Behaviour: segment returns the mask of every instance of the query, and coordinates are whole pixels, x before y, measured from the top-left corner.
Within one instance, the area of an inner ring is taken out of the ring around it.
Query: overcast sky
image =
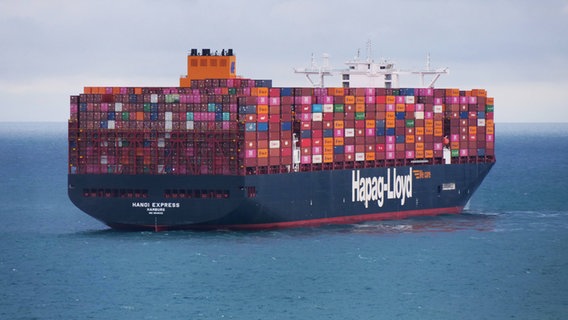
[[[309,86],[304,77],[293,73],[292,68],[309,65],[311,54],[329,53],[332,66],[338,69],[360,49],[364,56],[367,40],[372,41],[374,59],[391,58],[403,69],[424,67],[426,54],[430,53],[433,67],[450,67],[450,74],[439,79],[437,86],[463,89],[484,88],[495,98],[496,122],[568,122],[568,0],[483,0],[477,1],[421,0],[313,0],[252,1],[224,0],[0,0],[0,121],[66,121],[69,113],[69,95],[81,93],[83,86],[178,86],[180,75],[185,74],[187,53],[190,48],[235,49],[238,74],[247,78],[272,79],[275,86]],[[401,78],[401,86],[409,87],[418,84],[414,78]],[[329,85],[340,83],[338,77],[328,80]]]

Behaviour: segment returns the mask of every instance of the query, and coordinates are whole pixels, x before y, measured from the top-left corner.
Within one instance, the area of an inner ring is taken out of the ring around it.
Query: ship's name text
[[[153,203],[147,202],[132,202],[132,207],[149,208],[178,208],[180,207],[180,203],[174,202],[151,202]]]
[[[412,198],[413,194],[413,189],[412,185],[413,171],[410,167],[408,174],[403,174],[399,175],[396,168],[389,168],[387,171],[386,180],[384,176],[366,177],[361,177],[360,170],[352,170],[352,202],[363,202],[365,207],[368,208],[369,202],[376,201],[379,207],[383,207],[385,199],[399,199],[402,206],[405,204],[407,198]]]

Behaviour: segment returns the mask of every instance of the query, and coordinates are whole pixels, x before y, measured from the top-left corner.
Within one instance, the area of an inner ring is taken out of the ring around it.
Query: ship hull
[[[429,216],[460,213],[491,168],[493,163],[481,163],[418,165],[394,167],[362,168],[238,176],[204,175],[129,175],[69,174],[69,197],[78,208],[109,226],[116,229],[133,230],[220,229],[266,229],[353,223],[376,220],[401,219],[416,216]]]

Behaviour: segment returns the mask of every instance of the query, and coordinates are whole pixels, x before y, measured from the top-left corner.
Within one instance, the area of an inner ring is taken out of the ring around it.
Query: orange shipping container
[[[424,143],[422,142],[418,142],[416,143],[415,144],[415,150],[418,151],[424,151]]]
[[[386,128],[395,128],[396,124],[396,121],[393,119],[387,119],[386,122]]]
[[[415,153],[415,158],[425,158],[425,154],[424,150],[416,150]]]
[[[342,120],[338,120],[334,121],[334,128],[339,129],[343,129],[344,127],[344,121]]]
[[[355,104],[355,97],[353,96],[345,96],[345,104]]]
[[[323,162],[326,163],[330,163],[334,161],[334,157],[333,154],[324,154],[323,158]]]
[[[415,133],[416,135],[420,135],[420,136],[424,135],[425,131],[425,128],[423,127],[415,127]]]
[[[359,112],[360,113],[365,112],[365,104],[363,104],[357,103],[355,106],[355,112]],[[359,98],[363,98],[364,100],[364,97],[357,97],[357,99]]]
[[[143,121],[144,119],[144,112],[136,112],[136,120],[139,121]]]
[[[257,90],[258,97],[259,96],[267,97],[269,93],[269,92],[268,88],[264,87],[258,87]]]
[[[386,96],[386,104],[394,104],[396,99],[395,100],[395,96]]]
[[[370,161],[374,161],[375,159],[375,152],[366,152],[365,155],[365,160]]]
[[[363,104],[364,106],[365,102],[365,97],[363,96],[357,96],[355,102],[357,104]],[[357,111],[357,112],[361,112],[360,111]],[[363,112],[365,111],[361,111],[362,112]]]
[[[257,108],[257,113],[260,114],[268,114],[269,112],[269,106],[267,105],[258,105]]]
[[[326,138],[324,138],[324,147],[333,147],[334,143],[334,138],[328,137]]]
[[[446,96],[457,97],[460,95],[459,89],[455,89],[449,88],[451,89],[446,89],[446,93],[445,91]]]
[[[335,137],[334,140],[334,145],[336,146],[340,146],[344,145],[344,138],[342,137]]]
[[[414,143],[415,141],[415,136],[413,135],[406,135],[405,142],[408,143]]]
[[[366,128],[375,128],[376,126],[376,121],[374,120],[365,120],[365,124]]]
[[[396,104],[395,108],[396,112],[405,112],[406,110],[406,105],[404,104]]]
[[[258,158],[267,158],[269,153],[268,149],[258,149],[258,153],[257,154]]]
[[[475,126],[470,126],[469,129],[469,134],[472,135],[476,135],[477,133],[477,127]]]
[[[450,145],[451,149],[456,149],[454,150],[460,149],[460,143],[456,141],[453,142],[452,141]]]
[[[328,91],[329,95],[334,96],[343,96],[344,94],[344,88],[329,88]]]
[[[486,100],[486,104],[489,105],[494,105],[494,98],[492,97],[488,97]]]
[[[434,136],[438,137],[442,137],[443,133],[443,132],[442,128],[435,127],[434,130]]]
[[[433,150],[425,150],[424,155],[425,158],[433,158],[434,154]]]
[[[324,146],[323,151],[324,156],[326,154],[333,154],[333,150],[334,152],[333,146]]]

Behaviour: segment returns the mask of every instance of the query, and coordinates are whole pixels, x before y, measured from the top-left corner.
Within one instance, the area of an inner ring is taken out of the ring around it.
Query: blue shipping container
[[[246,123],[245,128],[245,130],[249,132],[253,132],[256,131],[256,123]]]
[[[258,123],[257,124],[257,131],[262,132],[268,131],[268,123],[266,122],[260,122]]]

